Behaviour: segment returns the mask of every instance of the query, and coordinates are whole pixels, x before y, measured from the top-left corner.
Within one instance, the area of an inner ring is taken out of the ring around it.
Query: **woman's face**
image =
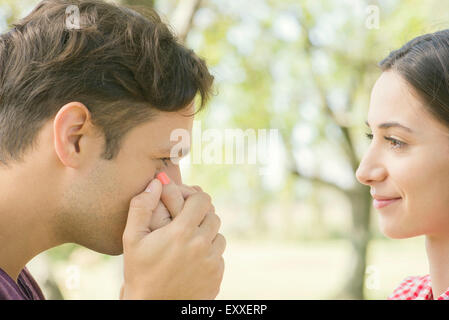
[[[370,131],[367,135],[372,141],[356,173],[357,179],[362,183],[370,186],[374,206],[379,214],[380,229],[387,236],[393,238],[403,238],[424,235],[449,237],[449,129],[435,119],[426,109],[410,85],[396,71],[385,71],[378,79],[372,91],[367,123]]]

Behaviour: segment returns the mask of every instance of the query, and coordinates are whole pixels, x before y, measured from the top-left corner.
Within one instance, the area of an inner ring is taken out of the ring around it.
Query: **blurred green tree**
[[[277,189],[268,188],[255,166],[194,166],[192,176],[205,182],[212,191],[225,197],[228,203],[239,203],[254,219],[250,227],[259,226],[262,234],[270,228],[264,221],[265,207],[274,200],[282,208],[289,208],[280,201],[294,201],[298,197],[293,179],[310,182],[313,187],[307,197],[316,203],[323,191],[329,188],[337,190],[351,205],[352,226],[346,237],[351,244],[354,252],[346,283],[336,298],[363,299],[367,252],[371,235],[370,221],[371,199],[368,188],[355,181],[355,173],[367,142],[362,140],[370,90],[379,73],[376,63],[390,51],[415,36],[446,26],[442,22],[448,6],[437,1],[423,2],[346,1],[278,0],[244,2],[205,1],[187,41],[193,48],[199,50],[216,71],[219,94],[211,101],[210,111],[202,117],[206,126],[214,127],[259,128],[276,128],[280,131],[287,162],[285,166],[289,173]],[[291,212],[285,212],[286,221],[291,221]],[[304,155],[313,155],[313,160],[306,161]],[[435,12],[435,5],[441,9]],[[245,178],[235,179],[236,175]]]
[[[351,228],[344,231],[354,253],[347,280],[337,298],[364,299],[364,283],[368,249],[372,233],[370,222],[371,207],[369,189],[355,182],[354,175],[367,144],[363,136],[370,90],[379,73],[376,63],[389,52],[417,35],[446,27],[448,4],[440,1],[387,1],[273,0],[233,1],[208,0],[121,0],[124,4],[155,7],[172,23],[180,39],[207,59],[216,77],[217,94],[206,111],[198,115],[205,128],[278,129],[281,135],[280,149],[267,155],[267,160],[275,158],[279,168],[283,169],[282,180],[275,183],[260,172],[264,165],[192,165],[186,179],[206,187],[225,206],[247,214],[238,217],[239,234],[246,237],[253,234],[267,236],[272,227],[266,215],[268,205],[273,204],[280,210],[285,222],[286,235],[297,233],[293,225],[294,203],[309,203],[320,214],[323,195],[329,190],[337,190],[351,205]],[[35,0],[0,0],[0,28],[4,29],[29,11],[39,1]],[[48,257],[53,261],[67,259],[76,246],[68,244],[48,251]],[[50,279],[50,298],[62,298],[56,282]],[[285,159],[275,157],[276,153],[282,154]],[[198,146],[193,145],[193,154]]]

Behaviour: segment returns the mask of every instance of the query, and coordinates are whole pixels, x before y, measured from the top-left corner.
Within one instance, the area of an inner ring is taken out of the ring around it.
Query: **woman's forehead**
[[[397,73],[393,71],[387,71],[382,73],[373,88],[371,98],[368,114],[368,121],[371,127],[376,127],[383,123],[398,123],[415,131],[419,132],[421,128],[429,127],[435,127],[438,120],[433,117],[426,108],[424,104],[414,89]]]

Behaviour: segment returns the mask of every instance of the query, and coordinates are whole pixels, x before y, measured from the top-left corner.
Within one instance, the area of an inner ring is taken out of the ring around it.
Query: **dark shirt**
[[[17,283],[5,272],[0,268],[0,300],[46,300],[39,286],[26,267],[20,272],[18,278]]]

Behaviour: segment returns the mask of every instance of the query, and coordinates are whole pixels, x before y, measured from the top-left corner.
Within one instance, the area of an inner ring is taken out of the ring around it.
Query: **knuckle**
[[[163,204],[159,203],[155,210],[153,212],[153,217],[157,218],[162,220],[168,218],[166,217],[171,217],[171,216],[168,210]]]
[[[197,237],[192,240],[192,247],[195,252],[202,253],[206,252],[209,245],[207,240],[205,238],[201,237]]]
[[[223,275],[224,273],[224,258],[220,256],[220,258],[218,260],[216,268],[217,274],[217,275],[220,279]]]
[[[165,192],[167,193],[163,193],[163,197],[168,201],[173,201],[177,199],[178,195],[177,193],[171,192]]]
[[[214,249],[213,251],[216,256],[222,256],[222,255],[226,249],[227,243],[226,238],[221,234],[219,232],[214,240],[214,245],[215,243]]]
[[[170,216],[166,216],[164,217],[163,217],[161,222],[162,226],[169,225],[167,224],[171,223],[172,220]]]
[[[173,228],[172,226],[171,231],[173,238],[180,240],[182,240],[185,236],[185,230],[181,225],[177,224],[178,225],[173,225]]]
[[[213,213],[212,216],[215,220],[215,223],[218,227],[219,228],[221,227],[222,221],[221,219],[217,214]]]
[[[199,192],[195,194],[200,200],[204,202],[211,203],[212,201],[212,199],[210,195],[204,192]]]
[[[225,261],[223,257],[221,255],[220,260],[220,267],[223,272],[224,272],[225,265]]]
[[[140,196],[138,196],[133,198],[132,198],[130,202],[130,208],[134,208],[138,207],[137,208],[141,206],[142,202],[142,200]]]
[[[183,184],[181,184],[180,187],[184,190],[189,192],[189,196],[190,195],[197,192],[199,190],[197,190],[190,186]]]
[[[144,200],[146,199],[142,196],[144,195],[139,195],[135,197],[130,201],[130,208],[144,208],[148,207],[147,201]]]
[[[161,228],[167,225],[171,222],[171,218],[168,216],[163,216],[155,218],[151,221],[150,228],[153,231]]]
[[[188,202],[192,202],[191,201],[197,204],[201,204],[201,206],[208,210],[210,209],[212,203],[212,199],[210,195],[206,193],[202,192],[198,192],[194,193],[189,196],[188,197],[186,201]]]
[[[217,233],[216,237],[216,241],[219,241],[223,243],[224,244],[226,244],[226,238],[221,233]]]

